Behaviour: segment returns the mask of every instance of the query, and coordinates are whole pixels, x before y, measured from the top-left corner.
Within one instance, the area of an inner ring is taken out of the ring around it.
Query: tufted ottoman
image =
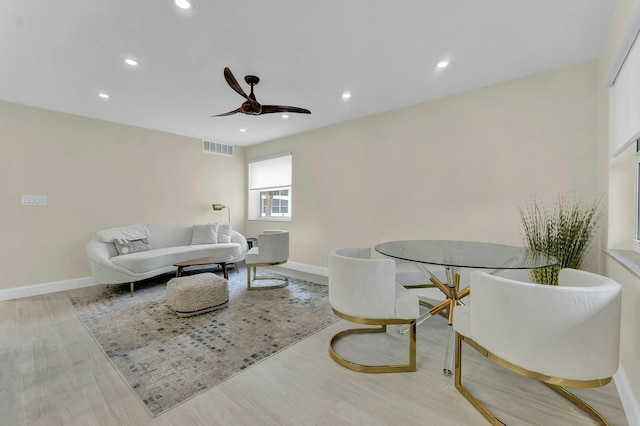
[[[179,316],[184,317],[200,314],[227,307],[229,299],[228,285],[227,280],[212,273],[203,273],[199,274],[173,278],[167,283],[166,296],[166,300],[167,306]]]

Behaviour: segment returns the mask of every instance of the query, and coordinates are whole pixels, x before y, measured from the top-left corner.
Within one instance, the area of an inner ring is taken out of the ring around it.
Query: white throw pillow
[[[215,222],[214,224],[198,225],[193,225],[192,230],[192,245],[207,244],[214,244],[218,242],[218,226]]]
[[[218,232],[217,241],[219,243],[230,243],[231,241],[231,233],[232,227],[231,223],[220,223],[222,224],[218,224],[218,229],[217,227]]]
[[[142,239],[134,240],[130,241],[124,240],[120,240],[114,241],[115,246],[119,254],[122,255],[134,253],[151,250],[151,248],[146,238]]]
[[[95,237],[102,242],[114,242],[117,240],[121,243],[128,241],[134,241],[148,238],[150,235],[146,225],[129,225],[127,226],[113,228],[97,232]]]

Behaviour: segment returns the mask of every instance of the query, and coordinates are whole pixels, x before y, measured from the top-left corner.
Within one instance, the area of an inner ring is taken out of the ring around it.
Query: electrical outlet
[[[21,205],[43,206],[47,205],[48,199],[47,201],[47,196],[43,195],[22,195],[21,198]]]

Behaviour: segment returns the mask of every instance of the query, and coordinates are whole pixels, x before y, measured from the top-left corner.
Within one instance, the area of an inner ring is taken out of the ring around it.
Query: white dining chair
[[[520,375],[540,381],[576,405],[600,424],[607,424],[604,416],[563,387],[588,388],[602,386],[609,383],[619,364],[621,285],[607,277],[575,269],[561,269],[558,286],[528,283],[492,275],[485,272],[472,272],[471,277],[470,305],[457,307],[453,325],[456,332],[455,386],[487,420],[496,425],[502,424],[462,383],[462,342],[466,343],[496,364]]]
[[[286,287],[288,284],[288,278],[283,276],[263,275],[257,277],[257,266],[272,266],[282,264],[288,262],[289,252],[289,232],[285,230],[266,230],[258,236],[258,247],[253,247],[246,253],[245,258],[247,273],[247,290],[260,290]],[[271,280],[282,281],[278,284],[257,286],[251,284],[256,280]]]
[[[339,364],[354,371],[373,373],[416,371],[416,320],[419,315],[419,303],[418,298],[395,281],[395,262],[390,259],[371,259],[371,249],[358,247],[337,249],[330,252],[328,261],[329,277],[329,298],[333,311],[337,316],[353,323],[379,326],[344,330],[338,333],[331,339],[329,349],[330,355]],[[404,364],[367,365],[346,359],[336,352],[336,343],[341,339],[352,334],[373,333],[385,333],[387,326],[393,324],[409,324],[409,362]]]

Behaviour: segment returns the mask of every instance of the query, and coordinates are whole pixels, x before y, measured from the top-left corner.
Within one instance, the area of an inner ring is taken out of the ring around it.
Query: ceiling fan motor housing
[[[241,105],[240,109],[242,113],[252,115],[260,115],[262,111],[262,108],[260,104],[256,102],[257,103],[252,103],[248,101],[246,101]]]

